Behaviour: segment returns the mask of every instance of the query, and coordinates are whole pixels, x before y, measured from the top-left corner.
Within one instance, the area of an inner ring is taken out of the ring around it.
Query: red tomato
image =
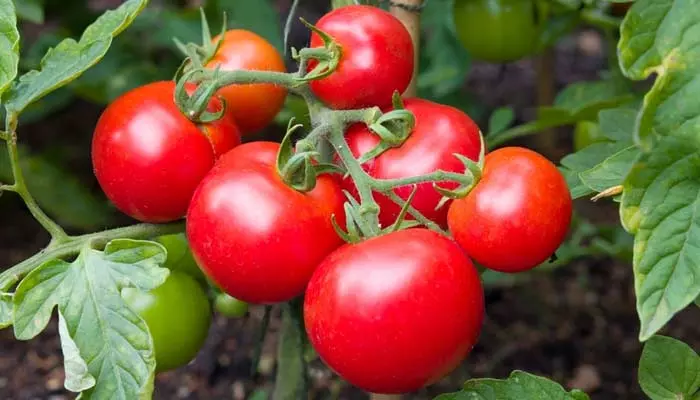
[[[210,124],[196,125],[180,112],[173,99],[175,84],[171,81],[161,81],[138,87],[120,96],[105,109],[96,126],[92,144],[92,160],[95,174],[105,194],[121,211],[140,221],[159,223],[178,219],[184,217],[193,192],[219,156],[240,143],[240,133],[232,118],[226,116]],[[214,98],[209,107],[209,112],[219,110],[222,104]]]
[[[410,34],[399,20],[380,8],[362,5],[353,5],[335,9],[321,18],[315,26],[332,36],[341,47],[341,60],[336,70],[330,76],[310,82],[311,89],[318,97],[332,108],[341,109],[351,109],[375,106],[390,106],[394,91],[403,92],[408,86],[412,78],[414,66],[414,51]],[[323,41],[317,34],[312,33],[310,47],[323,47]],[[309,62],[309,70],[316,66],[316,61]]]
[[[481,144],[479,128],[466,114],[455,108],[420,99],[407,99],[404,106],[415,114],[416,124],[409,137],[401,147],[391,149],[362,166],[372,177],[386,179],[402,178],[420,175],[440,170],[452,172],[464,172],[465,166],[453,153],[461,154],[473,160],[478,160]],[[436,191],[430,183],[419,184],[412,205],[426,217],[442,226],[446,226],[447,205],[435,210],[442,196]],[[346,137],[349,147],[355,156],[359,156],[367,152],[379,143],[379,138],[364,125],[356,124],[348,129]],[[386,197],[375,193],[375,198],[381,209],[380,220],[381,226],[388,226],[394,222],[400,211],[400,207]],[[396,193],[405,200],[413,190],[412,185],[396,189]],[[344,189],[357,194],[354,184],[349,178],[343,181]],[[453,189],[457,185],[450,183],[441,183],[441,187]]]
[[[486,156],[482,180],[467,197],[454,201],[449,210],[448,219],[449,227],[455,239],[475,261],[490,269],[505,272],[519,272],[531,269],[545,261],[552,255],[564,240],[569,228],[572,212],[572,200],[565,180],[554,164],[541,155],[528,149],[517,147],[505,147],[497,150]]]
[[[302,293],[312,273],[325,256],[343,243],[331,224],[331,216],[335,214],[339,221],[344,221],[343,207],[344,197],[335,179],[326,175],[319,176],[316,187],[307,193],[299,192],[287,186],[275,170],[275,159],[280,144],[268,142],[252,142],[240,146],[226,154],[209,173],[194,194],[187,216],[187,235],[195,258],[202,269],[222,290],[241,301],[253,303],[272,303],[286,301]]]
[[[480,333],[484,312],[483,290],[476,270],[459,246],[448,238],[427,229],[409,229],[370,239],[355,245],[345,245],[328,256],[314,273],[306,291],[304,309],[305,326],[310,340],[322,359],[343,378],[366,391],[377,393],[401,393],[414,391],[434,382],[453,370],[470,352]]]
[[[244,85],[229,85],[217,91],[226,101],[227,110],[232,115],[244,134],[256,132],[268,126],[283,106],[287,92],[284,87],[268,84],[248,84]],[[206,66],[211,69],[218,67],[223,71],[249,70],[285,72],[286,68],[283,58],[274,46],[258,35],[250,31],[238,29],[226,31],[220,48]],[[216,36],[212,41],[217,42],[220,36]]]

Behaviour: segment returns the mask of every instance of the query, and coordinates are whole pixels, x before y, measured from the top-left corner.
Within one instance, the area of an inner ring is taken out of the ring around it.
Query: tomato
[[[603,142],[608,141],[600,129],[600,126],[596,122],[586,121],[582,121],[576,124],[574,132],[574,148],[576,152],[594,143]]]
[[[394,91],[402,92],[409,86],[414,70],[414,51],[411,36],[401,22],[391,14],[377,7],[361,5],[352,5],[336,9],[323,16],[316,24],[317,28],[329,34],[341,47],[342,55],[337,69],[328,77],[310,82],[312,92],[329,106],[338,109],[352,109],[375,106],[390,106]],[[312,33],[310,47],[323,47],[323,41],[316,33]],[[312,60],[309,64],[309,70],[316,66],[316,61]]]
[[[305,193],[299,192],[287,186],[276,171],[275,160],[280,144],[268,142],[252,142],[237,147],[222,157],[194,194],[187,216],[187,235],[195,258],[202,269],[224,292],[240,300],[251,303],[272,303],[290,300],[302,293],[313,271],[326,255],[343,243],[330,222],[333,214],[342,225],[344,197],[336,180],[328,175],[319,175],[315,189]]]
[[[455,239],[466,251],[469,256],[484,267],[503,272],[520,272],[534,268],[552,256],[564,239],[568,231],[572,213],[572,200],[565,180],[554,164],[541,155],[528,149],[517,147],[505,147],[486,155],[482,179],[465,198],[455,200],[449,208],[448,225]]]
[[[144,319],[153,338],[157,373],[177,368],[187,364],[197,355],[207,336],[211,321],[211,308],[207,295],[199,284],[192,278],[186,274],[172,270],[164,284],[150,291],[145,292],[135,288],[128,288],[122,289],[122,296],[128,305]]]
[[[159,243],[165,247],[167,252],[167,259],[163,266],[171,270],[186,273],[206,286],[206,278],[194,259],[186,237],[184,233],[178,234],[164,235],[156,238],[155,241]]]
[[[324,362],[346,380],[366,391],[377,393],[409,393],[436,381],[453,370],[468,354],[478,339],[484,315],[484,296],[478,273],[461,248],[447,237],[426,229],[408,229],[369,239],[356,245],[345,245],[328,256],[314,273],[306,291],[304,307],[305,325],[310,341]]]
[[[224,293],[221,293],[216,296],[215,301],[215,307],[216,311],[225,316],[231,318],[237,318],[242,317],[246,315],[248,310],[248,304]]]
[[[473,160],[478,160],[481,144],[481,140],[478,126],[466,114],[455,108],[420,99],[409,99],[404,102],[406,109],[411,111],[416,119],[416,124],[408,139],[400,147],[391,149],[362,166],[372,177],[386,179],[402,178],[420,175],[440,170],[463,173],[466,167],[453,153],[461,154]],[[412,205],[426,217],[442,226],[446,226],[447,205],[435,210],[442,196],[433,187],[431,183],[419,184]],[[359,156],[367,152],[379,143],[379,138],[364,125],[356,124],[347,129],[346,137],[349,147],[355,156]],[[400,211],[400,207],[383,195],[375,194],[375,199],[380,207],[380,222],[382,226],[388,226],[394,222]],[[412,185],[395,189],[397,193],[402,199],[408,199],[413,189]],[[344,189],[356,194],[354,183],[349,179],[344,179],[343,184]],[[440,187],[455,188],[456,184],[442,183]]]
[[[474,58],[492,62],[508,62],[517,60],[533,53],[536,47],[540,32],[536,19],[536,9],[532,0],[456,0],[454,7],[454,21],[459,39],[463,45]]]
[[[240,143],[240,136],[237,126],[231,118],[226,116],[212,123],[198,126],[180,112],[173,99],[175,84],[169,80],[149,84],[136,88],[119,97],[106,108],[96,125],[92,145],[92,159],[95,175],[107,197],[124,213],[143,222],[162,223],[182,218],[185,214],[193,192],[219,156]],[[221,107],[220,101],[213,99],[209,111],[215,111]]]
[[[227,110],[232,115],[244,134],[257,132],[271,123],[276,115],[282,108],[287,92],[284,87],[270,84],[247,84],[245,85],[229,85],[219,90],[218,94],[225,98]],[[286,68],[284,60],[275,47],[263,38],[251,31],[239,29],[235,29],[225,32],[220,47],[205,67],[213,69],[219,67],[222,71],[251,70],[285,72]],[[212,40],[216,43],[221,37],[217,36]]]

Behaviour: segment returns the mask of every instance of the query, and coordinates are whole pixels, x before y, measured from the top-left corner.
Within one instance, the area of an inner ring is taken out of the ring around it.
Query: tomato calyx
[[[277,155],[276,164],[277,172],[285,183],[296,190],[302,192],[307,192],[313,190],[316,184],[318,174],[329,172],[343,172],[336,166],[332,166],[329,164],[319,164],[317,161],[321,155],[312,141],[305,139],[299,140],[294,147],[292,144],[292,136],[298,129],[304,126],[301,124],[294,124],[294,117],[289,122],[286,133],[280,145],[279,151]]]
[[[200,14],[202,30],[202,44],[189,43],[185,44],[175,37],[173,40],[176,46],[186,57],[180,69],[181,70],[187,71],[192,67],[201,67],[214,57],[223,42],[224,35],[227,29],[227,17],[225,11],[223,16],[221,32],[218,40],[213,41],[210,28],[203,9],[200,6]]]
[[[306,48],[299,50],[291,49],[293,59],[299,62],[300,68],[299,67],[300,74],[306,74],[297,78],[301,82],[307,82],[324,78],[332,74],[337,69],[342,57],[342,46],[328,34],[307,21],[303,17],[299,20],[313,32],[317,34],[322,39],[324,46],[317,48]],[[305,72],[310,61],[315,64],[309,73]]]
[[[482,176],[484,166],[485,154],[485,142],[483,139],[483,135],[481,135],[481,147],[478,161],[476,162],[463,155],[455,153],[453,155],[459,159],[465,166],[465,171],[463,175],[466,178],[460,182],[460,186],[454,189],[446,189],[439,186],[437,182],[433,183],[434,189],[440,193],[443,197],[435,208],[438,209],[442,207],[450,200],[462,198],[466,197],[479,182]]]
[[[187,87],[188,83],[197,82],[191,79],[199,72],[197,70],[193,70],[184,74],[182,78],[177,81],[174,97],[176,103],[185,116],[193,122],[199,124],[205,124],[213,122],[223,117],[226,111],[226,101],[215,93],[218,89],[216,85],[210,82],[205,82],[198,86],[191,96],[188,94]],[[221,104],[221,108],[213,112],[208,111],[208,106],[213,96],[218,98]],[[217,68],[214,74],[215,78],[219,71]]]
[[[405,109],[399,92],[395,90],[393,98],[393,110],[383,114],[367,127],[381,139],[380,143],[360,157],[358,161],[363,164],[375,158],[391,148],[400,147],[408,138],[414,127],[416,122],[415,117],[411,111]]]

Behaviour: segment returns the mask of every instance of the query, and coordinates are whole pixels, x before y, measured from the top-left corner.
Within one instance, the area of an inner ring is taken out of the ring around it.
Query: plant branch
[[[66,241],[60,242],[53,242],[46,248],[20,263],[0,273],[0,291],[7,291],[23,277],[34,269],[46,262],[55,259],[64,259],[78,254],[85,245],[96,247],[104,247],[109,241],[120,238],[147,239],[166,234],[184,232],[184,221],[166,224],[138,224],[84,235],[68,237]]]

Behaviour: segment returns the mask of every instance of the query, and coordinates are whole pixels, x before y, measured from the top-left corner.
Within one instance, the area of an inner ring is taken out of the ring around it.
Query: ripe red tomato
[[[344,197],[335,179],[326,175],[319,175],[316,188],[303,194],[287,186],[275,170],[275,159],[280,144],[268,142],[251,142],[238,147],[226,154],[205,178],[194,195],[187,216],[187,235],[195,258],[202,269],[223,291],[242,301],[252,303],[272,303],[286,301],[302,293],[313,271],[326,255],[343,243],[331,224],[331,216],[335,215],[340,222],[344,221],[343,207]]]
[[[377,393],[401,393],[414,391],[434,382],[453,370],[468,354],[480,335],[484,311],[483,290],[476,270],[461,248],[447,237],[426,229],[408,229],[370,239],[355,245],[345,245],[328,256],[314,273],[306,291],[304,309],[305,324],[309,339],[321,358],[344,379],[366,391]]]
[[[92,145],[92,160],[95,174],[105,194],[121,211],[140,221],[159,223],[178,219],[184,217],[193,192],[219,156],[240,143],[240,133],[232,118],[226,116],[210,124],[196,125],[180,112],[173,99],[175,84],[169,80],[148,84],[134,89],[119,97],[106,108],[96,125]],[[209,107],[210,112],[221,108],[220,101],[213,99]]]
[[[284,87],[268,84],[247,84],[245,85],[229,85],[217,91],[226,101],[227,110],[232,116],[244,134],[258,132],[270,123],[283,106],[287,92]],[[275,47],[263,38],[253,32],[240,29],[233,29],[224,33],[223,41],[216,53],[206,66],[213,69],[219,67],[222,71],[251,70],[285,72],[286,68],[282,57]],[[220,39],[219,35],[213,39],[214,43]]]
[[[482,180],[465,198],[454,201],[449,210],[448,225],[455,239],[475,261],[490,269],[505,272],[520,272],[534,268],[549,258],[564,240],[569,228],[572,212],[572,200],[565,180],[554,164],[541,155],[528,149],[517,147],[505,147],[486,155]]]
[[[478,160],[481,144],[481,140],[478,127],[466,114],[455,108],[420,99],[409,99],[404,101],[406,109],[412,111],[416,119],[416,124],[409,137],[401,147],[391,149],[363,165],[366,172],[375,178],[390,179],[402,178],[420,175],[440,170],[464,173],[465,166],[453,153],[461,154],[473,160]],[[444,227],[447,219],[447,205],[435,210],[442,197],[429,182],[419,185],[412,203],[414,207],[429,219]],[[367,152],[379,143],[379,138],[364,125],[356,124],[348,129],[346,137],[349,147],[355,156],[359,156]],[[400,211],[400,207],[383,195],[375,194],[375,199],[380,207],[380,222],[382,226],[388,226],[394,222]],[[412,185],[396,189],[396,193],[404,200],[408,199],[413,189]],[[349,179],[344,179],[343,184],[344,189],[356,194],[354,183]],[[441,187],[452,189],[457,185],[450,183],[441,183]]]
[[[403,92],[408,86],[412,78],[414,66],[414,51],[410,34],[399,20],[380,8],[362,5],[352,5],[333,10],[321,18],[315,26],[332,36],[341,47],[341,59],[336,70],[328,77],[310,82],[311,90],[330,107],[338,109],[351,109],[375,106],[390,106],[394,91]],[[310,47],[323,47],[323,41],[317,34],[312,33]],[[318,64],[313,60],[309,64],[309,71]]]

